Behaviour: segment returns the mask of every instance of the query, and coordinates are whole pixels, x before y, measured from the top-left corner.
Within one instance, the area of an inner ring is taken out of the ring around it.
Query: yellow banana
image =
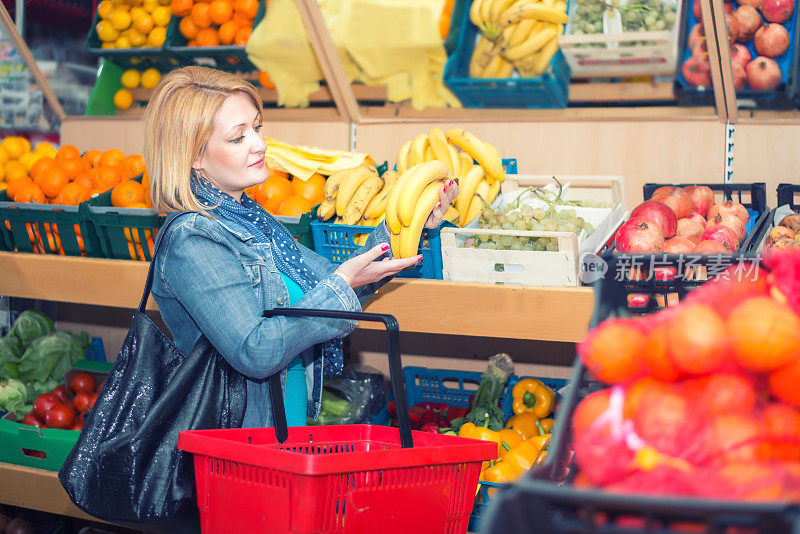
[[[420,196],[428,184],[436,180],[441,180],[447,177],[449,172],[447,165],[440,161],[436,160],[432,160],[413,167],[413,174],[406,180],[402,184],[403,188],[400,192],[398,199],[398,215],[402,225],[407,226],[410,224],[414,216],[415,206],[418,202]]]
[[[535,19],[526,19],[508,27],[514,29],[507,41],[506,47],[513,47],[518,45],[525,41],[539,21]]]
[[[428,143],[427,135],[423,133],[414,137],[411,142],[409,154],[407,161],[408,165],[406,166],[409,168],[425,161],[425,149]]]
[[[489,203],[485,201],[490,189],[490,185],[487,180],[483,180],[478,186],[470,201],[469,208],[464,218],[464,223],[460,226],[464,226],[477,217],[484,207],[486,207]]]
[[[353,237],[353,241],[355,245],[360,246],[364,246],[369,236],[368,232],[363,234],[354,234]]]
[[[512,48],[507,48],[503,50],[503,56],[510,61],[516,61],[531,55],[535,53],[545,46],[550,41],[557,38],[556,29],[549,27],[539,32],[532,32],[527,40],[520,44]]]
[[[398,211],[398,199],[405,183],[415,172],[415,166],[406,170],[404,173],[400,174],[390,191],[386,203],[385,210],[385,214],[387,225],[391,233],[397,234],[398,236],[402,225],[399,218]]]
[[[496,180],[502,180],[505,174],[502,165],[502,160],[499,155],[490,149],[483,141],[473,134],[461,128],[454,128],[446,132],[446,136],[448,141],[464,150],[483,167],[489,177]]]
[[[480,12],[482,5],[483,0],[474,0],[471,5],[469,14],[471,22],[477,27],[481,27],[483,22],[480,16]]]
[[[447,211],[444,215],[443,219],[448,221],[454,224],[457,224],[460,215],[458,211],[452,206],[450,206]]]
[[[443,131],[437,127],[433,127],[428,134],[430,148],[433,153],[434,158],[445,163],[447,165],[450,172],[455,175],[460,167],[454,165],[454,163],[458,163],[457,160],[454,162],[450,152],[450,147]]]
[[[330,200],[326,199],[318,206],[317,213],[318,220],[322,221],[326,221],[331,219],[336,213],[335,208],[335,200]]]
[[[453,175],[456,177],[461,177],[461,164],[457,149],[453,145],[446,143],[447,150],[449,154],[452,167],[453,167]]]
[[[486,68],[492,58],[491,51],[495,45],[482,36],[481,36],[478,41],[473,52],[469,67],[469,73],[470,77],[475,78],[481,77],[483,72]]]
[[[458,156],[460,161],[460,165],[461,173],[458,177],[462,180],[473,166],[474,162],[473,158],[469,156],[466,152],[462,151],[458,151]]]
[[[400,258],[400,235],[399,230],[396,234],[392,229],[389,233],[390,235],[390,246],[392,253],[393,258]]]
[[[532,67],[535,74],[539,76],[545,72],[552,59],[559,49],[558,39],[556,38],[548,42],[541,50]]]
[[[432,211],[439,201],[439,192],[443,186],[442,180],[435,180],[426,186],[415,202],[414,211],[408,225],[403,227],[400,234],[400,257],[405,258],[414,256],[417,252],[420,241],[422,231],[425,223]]]
[[[459,192],[454,203],[456,208],[462,217],[466,217],[470,201],[479,184],[485,178],[485,172],[482,166],[475,164],[460,182],[459,187]],[[460,217],[459,226],[463,226],[463,218]]]
[[[365,209],[373,198],[381,189],[383,185],[383,180],[377,174],[370,177],[361,184],[352,196],[346,207],[342,216],[344,224],[351,225],[356,225],[364,213]]]
[[[566,13],[567,7],[567,2],[563,0],[557,0],[555,3],[554,7],[558,10]]]
[[[336,199],[339,187],[344,179],[351,174],[352,169],[345,169],[332,173],[327,179],[323,190],[327,200],[332,201]]]
[[[424,153],[424,161],[430,161],[436,159],[433,154],[430,144],[427,144]]]
[[[360,224],[364,226],[370,226],[374,227],[381,223],[385,218],[385,214],[381,214],[380,216],[374,218],[370,218],[362,217]]]
[[[501,168],[504,170],[498,182],[502,182],[505,178],[505,170],[502,165],[502,158],[499,152],[496,147],[495,147],[490,143],[484,141],[485,146],[493,153],[495,158],[501,161]]]
[[[502,182],[494,181],[490,183],[490,188],[485,199],[488,204],[492,204],[499,192],[501,188]]]
[[[363,163],[352,170],[353,172],[342,181],[339,187],[336,197],[336,212],[338,216],[342,217],[351,199],[359,187],[367,180],[372,177],[377,177],[380,179],[376,169],[373,166],[366,163]]]
[[[511,7],[501,14],[499,24],[504,28],[508,25],[518,22],[525,19],[535,19],[558,24],[567,23],[570,18],[563,12],[551,7],[547,7],[542,4],[538,4],[527,3],[529,4],[516,5]]]
[[[379,217],[385,213],[386,205],[387,200],[392,189],[399,176],[397,172],[389,170],[383,176],[383,185],[380,191],[372,199],[367,206],[364,212],[364,218],[375,218]]]
[[[402,174],[408,167],[408,159],[409,151],[412,140],[408,140],[407,142],[403,144],[399,152],[397,157],[396,166],[397,172]]]

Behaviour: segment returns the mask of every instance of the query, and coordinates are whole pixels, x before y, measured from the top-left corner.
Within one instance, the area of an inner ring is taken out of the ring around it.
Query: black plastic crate
[[[96,12],[87,36],[85,47],[86,52],[95,56],[106,58],[124,69],[131,69],[144,70],[152,67],[156,68],[162,72],[166,72],[181,65],[176,59],[171,57],[164,46],[158,47],[107,48],[102,48],[102,42],[97,35],[96,26],[101,19]]]
[[[789,205],[790,208],[796,211],[800,209],[800,185],[798,184],[783,183],[778,185],[777,190],[777,205],[780,206]]]
[[[741,109],[760,109],[783,110],[794,109],[800,103],[800,25],[798,18],[797,6],[794,13],[784,25],[790,36],[790,47],[784,54],[775,59],[782,71],[783,81],[778,87],[772,90],[758,90],[747,88],[736,91],[737,107]],[[693,26],[698,22],[692,11],[693,0],[685,0],[680,14],[681,28],[674,86],[674,93],[679,106],[715,106],[714,87],[699,87],[688,84],[681,71],[683,63],[692,55],[688,47],[688,36]],[[752,41],[744,45],[750,52],[753,60],[758,57]],[[733,7],[739,7],[738,1]]]
[[[554,534],[581,533],[650,533],[669,534],[687,532],[770,534],[797,532],[800,527],[797,505],[714,500],[688,497],[648,496],[607,492],[595,489],[578,489],[571,485],[577,471],[572,463],[571,436],[571,418],[579,400],[589,392],[590,376],[580,359],[576,358],[569,384],[579,386],[568,388],[557,415],[547,461],[516,484],[494,497],[479,531],[485,534],[513,534],[530,532],[533,524],[539,531]],[[662,290],[655,281],[628,282],[607,276],[594,284],[595,302],[591,323],[592,327],[609,318],[626,314],[627,295],[650,291],[653,297]],[[646,260],[644,255],[605,255],[611,271],[619,263],[633,259]],[[685,283],[676,281],[671,283],[681,298],[703,282]],[[741,255],[736,257],[744,269],[757,268],[758,259],[748,255]],[[709,270],[714,257],[696,257]],[[693,530],[694,525],[703,530]]]

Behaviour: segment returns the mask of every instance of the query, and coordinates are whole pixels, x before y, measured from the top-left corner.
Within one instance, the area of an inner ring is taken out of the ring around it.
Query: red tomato
[[[76,394],[74,399],[74,403],[76,411],[81,414],[85,413],[89,409],[89,404],[92,394],[85,392],[81,392]]]
[[[91,395],[88,406],[88,409],[92,409],[97,399],[98,395],[97,393],[93,393],[95,394]]]
[[[45,424],[37,418],[33,412],[29,412],[21,421],[22,424],[34,426],[38,428],[42,428]]]
[[[78,416],[75,420],[70,430],[76,430],[80,431],[83,429],[84,425],[84,421],[82,416]]]
[[[35,399],[33,407],[33,412],[40,421],[45,421],[47,412],[54,406],[62,403],[61,399],[56,395],[52,393],[45,393],[40,395]]]
[[[47,412],[45,420],[46,425],[51,428],[68,429],[74,424],[75,412],[68,406],[64,404],[58,404],[54,406]]]
[[[59,385],[50,392],[54,394],[60,398],[62,402],[66,402],[70,400],[70,396],[67,389],[64,385]]]
[[[86,372],[80,372],[70,377],[68,384],[68,388],[72,393],[76,394],[80,392],[94,393],[96,386],[96,380],[92,375]]]
[[[97,389],[96,387],[96,392],[100,393],[99,392],[103,389],[102,388],[105,382],[105,380],[104,380],[98,384]]]

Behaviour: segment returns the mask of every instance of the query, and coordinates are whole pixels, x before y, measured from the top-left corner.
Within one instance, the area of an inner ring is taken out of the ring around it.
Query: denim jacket
[[[304,364],[314,371],[308,379],[312,399],[307,413],[314,418],[319,412],[322,382],[321,350],[310,350],[319,343],[349,334],[358,325],[355,321],[309,318],[263,317],[263,310],[288,306],[288,291],[274,262],[270,244],[256,243],[252,234],[239,223],[217,216],[216,220],[195,212],[171,215],[181,217],[168,227],[154,259],[155,267],[152,294],[179,350],[188,353],[203,333],[231,366],[247,378],[247,404],[243,427],[273,426],[267,378],[279,371],[284,389],[287,364],[296,356],[302,355]],[[295,307],[356,311],[390,278],[354,290],[339,276],[332,273],[338,266],[300,244],[304,261],[319,277],[320,283],[305,294]],[[357,254],[390,240],[385,224],[380,224]]]

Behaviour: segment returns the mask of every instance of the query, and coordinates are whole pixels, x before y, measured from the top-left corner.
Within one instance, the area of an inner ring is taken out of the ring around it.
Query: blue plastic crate
[[[798,11],[796,6],[792,17],[783,25],[788,31],[790,38],[790,45],[786,52],[774,59],[782,72],[782,83],[773,90],[755,90],[748,87],[736,91],[737,106],[741,108],[770,109],[793,109],[800,101],[800,47],[796,44],[800,36],[800,26],[798,22]],[[682,65],[693,54],[688,46],[688,37],[692,29],[698,22],[693,13],[693,1],[687,0],[683,3],[681,14],[681,32],[676,70],[675,92],[679,105],[708,106],[714,105],[713,87],[697,87],[688,83],[682,73]],[[758,57],[753,40],[748,43],[742,43],[749,51],[753,59]],[[733,2],[734,10],[740,6],[739,2]]]
[[[104,349],[102,338],[96,337],[92,337],[91,343],[90,347],[86,350],[86,360],[99,361],[103,362],[107,361],[106,356]]]
[[[563,53],[559,50],[551,61],[550,65],[543,75],[537,78],[510,78],[498,79],[469,77],[469,65],[478,34],[478,29],[469,19],[469,9],[472,2],[468,0],[465,4],[461,19],[457,46],[449,57],[444,70],[444,82],[459,99],[464,107],[479,108],[566,108],[568,101],[568,94],[571,72]]]
[[[315,251],[337,265],[342,263],[361,247],[353,242],[353,237],[357,234],[371,233],[376,227],[337,224],[330,222],[311,221],[311,227]],[[407,278],[443,279],[440,230],[446,222],[435,229],[424,229],[422,235],[420,243],[420,253],[423,257],[422,262],[410,270],[401,272],[396,276]]]

